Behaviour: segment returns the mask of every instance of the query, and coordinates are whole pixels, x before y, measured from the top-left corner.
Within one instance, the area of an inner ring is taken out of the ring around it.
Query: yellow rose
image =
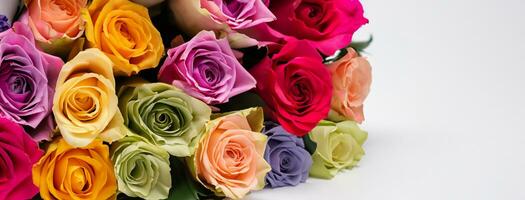
[[[112,63],[100,50],[93,48],[81,52],[74,58],[64,65],[59,75],[56,86],[56,90],[53,102],[53,112],[59,129],[64,139],[71,145],[77,147],[82,147],[88,145],[97,137],[102,138],[104,141],[111,142],[122,138],[125,134],[122,116],[118,108],[118,98],[115,91],[115,81],[112,70]]]
[[[164,48],[160,34],[153,25],[148,14],[148,9],[141,5],[125,0],[94,0],[88,8],[81,13],[86,20],[86,37],[88,42],[88,46],[97,48],[103,51],[114,63],[114,71],[116,75],[125,75],[129,76],[137,73],[141,70],[156,67],[159,63],[164,51]]]
[[[33,167],[33,183],[40,189],[40,195],[44,200],[53,199],[81,200],[96,199],[104,200],[107,199],[115,199],[116,196],[117,184],[111,161],[109,158],[109,148],[100,140],[96,140],[84,148],[75,148],[67,143],[66,141],[61,138],[50,144],[45,155]]]

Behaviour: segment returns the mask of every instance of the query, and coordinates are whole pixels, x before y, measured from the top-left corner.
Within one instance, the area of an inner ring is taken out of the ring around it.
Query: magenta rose
[[[276,42],[291,37],[307,41],[325,55],[331,55],[337,50],[345,47],[350,44],[353,35],[360,27],[369,22],[363,15],[363,8],[359,0],[263,0],[271,11],[276,15],[277,20],[268,23],[262,24],[246,32],[247,35],[259,40]]]
[[[43,151],[39,149],[38,144],[17,124],[5,118],[0,117],[0,199],[30,199],[38,193],[38,188],[32,183],[32,166],[43,156]]]
[[[209,104],[218,104],[227,102],[231,97],[247,91],[255,87],[256,81],[243,67],[236,58],[226,39],[216,39],[215,34],[210,31],[202,31],[188,42],[177,47],[168,50],[168,56],[161,68],[158,77],[160,81],[171,84],[183,90],[190,95]]]
[[[328,70],[322,62],[322,58],[319,54],[308,42],[291,39],[283,45],[277,44],[273,45],[269,45],[269,55],[249,71],[254,76],[257,81],[256,91],[266,104],[265,113],[271,119],[279,123],[288,132],[298,136],[304,136],[329,114],[330,107],[330,103],[332,95],[332,85],[331,76]]]
[[[0,33],[0,115],[24,126],[33,137],[37,141],[45,140],[50,138],[54,124],[51,113],[52,101],[56,80],[63,63],[60,58],[44,53],[37,48],[31,31],[26,25],[16,22],[12,28],[4,32]]]

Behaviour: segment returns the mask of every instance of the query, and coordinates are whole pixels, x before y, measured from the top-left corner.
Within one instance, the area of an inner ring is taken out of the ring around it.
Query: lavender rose
[[[51,113],[52,100],[57,77],[63,62],[58,58],[45,53],[36,48],[34,39],[30,30],[27,26],[17,22],[12,28],[4,32],[0,33],[0,115],[17,123],[24,126],[36,141],[49,139],[54,125]]]
[[[218,104],[227,102],[229,98],[249,90],[255,87],[256,81],[243,67],[235,57],[233,52],[226,39],[216,39],[215,34],[210,31],[203,31],[198,34],[190,41],[177,47],[168,50],[168,56],[160,70],[158,77],[160,81],[171,84],[183,90],[191,96],[201,100],[208,104]]]
[[[312,159],[310,155],[306,150],[303,140],[287,132],[279,125],[273,122],[266,122],[263,133],[268,136],[268,141],[265,156],[266,161],[271,165],[272,169],[267,175],[266,178],[267,185],[272,188],[287,186],[294,186],[306,181],[312,163]]]

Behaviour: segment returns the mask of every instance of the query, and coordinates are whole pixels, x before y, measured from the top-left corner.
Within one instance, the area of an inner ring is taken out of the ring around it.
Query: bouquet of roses
[[[354,167],[364,154],[362,147],[368,135],[358,125],[364,121],[363,104],[369,92],[371,81],[371,68],[366,58],[360,56],[360,51],[370,42],[352,43],[352,34],[369,21],[363,15],[363,8],[359,0],[23,0],[4,0],[0,9],[0,199],[123,199],[132,198],[155,199],[213,199],[222,198],[241,199],[251,191],[270,187],[295,186],[311,177],[330,179],[342,170]]]

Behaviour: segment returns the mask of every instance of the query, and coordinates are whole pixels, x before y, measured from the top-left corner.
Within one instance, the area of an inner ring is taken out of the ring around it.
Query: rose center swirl
[[[94,119],[98,117],[100,113],[99,111],[100,105],[99,99],[101,95],[97,89],[87,86],[83,86],[79,87],[76,87],[66,100],[67,108],[66,113],[81,121],[89,121]]]
[[[143,118],[150,130],[155,134],[161,136],[168,137],[175,136],[179,136],[184,133],[188,129],[190,124],[187,122],[191,121],[191,115],[189,116],[190,111],[174,102],[180,103],[180,99],[174,98],[167,99],[162,99],[145,109],[146,113]]]

